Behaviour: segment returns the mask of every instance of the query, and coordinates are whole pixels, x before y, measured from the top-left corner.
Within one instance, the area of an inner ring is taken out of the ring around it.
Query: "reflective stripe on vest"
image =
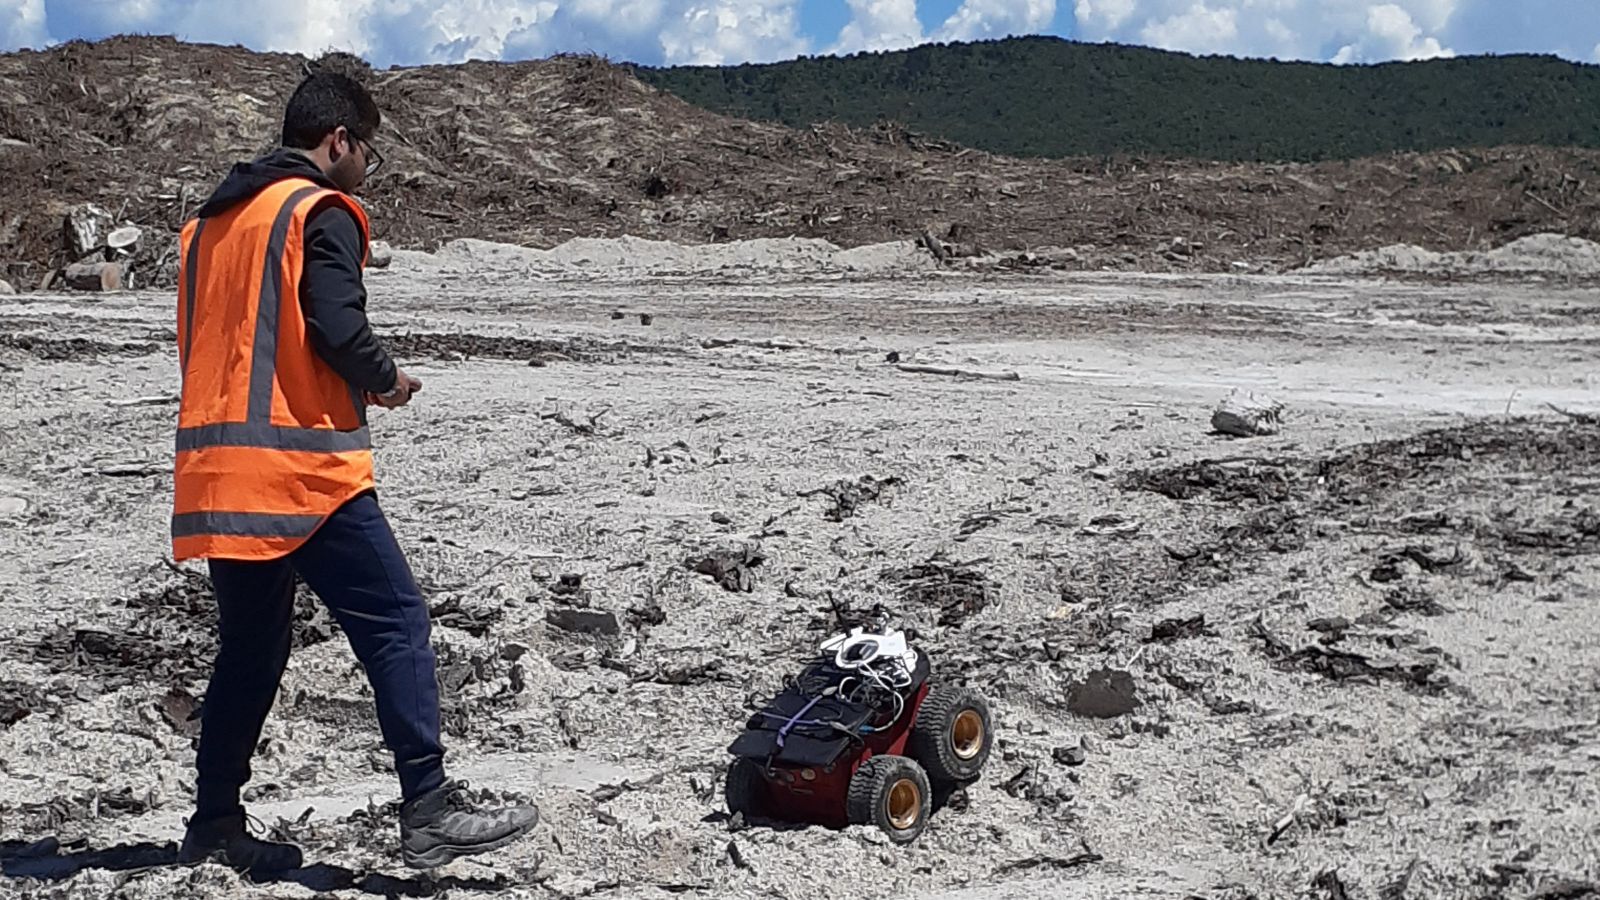
[[[225,254],[260,245],[265,230],[253,331],[248,331],[246,314],[229,324],[227,304],[240,298],[209,296],[206,315],[223,324],[207,328],[214,343],[201,358],[213,364],[233,360],[221,374],[196,388],[195,332],[201,291],[228,292],[228,273],[246,264],[247,256],[223,257],[209,279],[202,276],[201,240],[207,234],[207,219],[196,220],[186,248],[180,376],[186,391],[179,419],[200,424],[179,425],[175,438],[178,497],[170,525],[175,557],[272,558],[286,554],[311,534],[338,505],[371,485],[369,432],[363,395],[358,388],[345,384],[319,361],[307,362],[294,355],[305,347],[304,322],[297,317],[292,323],[297,341],[284,359],[291,368],[288,382],[279,384],[279,359],[286,291],[298,312],[298,285],[284,285],[286,267],[296,278],[303,269],[303,250],[297,242],[292,263],[285,255],[292,228],[300,227],[315,198],[336,193],[302,180],[279,204],[266,231],[262,210],[244,208],[227,223],[211,225],[222,230],[214,249]],[[274,420],[275,391],[281,387],[284,401],[277,415],[301,422],[351,420],[354,427],[311,427]],[[242,388],[244,421],[204,421],[232,410]],[[281,182],[250,203],[268,203],[292,186]],[[352,406],[340,411],[334,397],[343,394]],[[237,334],[247,333],[249,344],[227,344]],[[366,231],[365,215],[356,210],[362,231]]]

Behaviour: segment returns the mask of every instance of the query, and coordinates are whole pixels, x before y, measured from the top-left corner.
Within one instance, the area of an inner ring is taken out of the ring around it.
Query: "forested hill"
[[[1363,67],[1195,56],[1119,45],[1078,43],[1048,36],[969,43],[931,44],[905,51],[805,58],[776,64],[658,68],[633,67],[638,77],[698,105],[723,113],[804,127],[828,119],[861,126],[888,119],[930,136],[1008,155],[1050,157],[1133,153],[1226,160],[1325,160],[1396,151],[1519,144],[1600,147],[1600,66],[1575,64],[1550,56],[1471,57]]]

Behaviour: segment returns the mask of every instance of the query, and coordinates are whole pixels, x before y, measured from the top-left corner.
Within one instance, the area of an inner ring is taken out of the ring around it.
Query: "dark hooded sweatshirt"
[[[363,391],[385,393],[395,385],[396,366],[371,330],[365,313],[366,297],[360,264],[365,250],[360,226],[349,211],[336,203],[323,203],[314,208],[307,218],[304,231],[304,269],[299,296],[311,344],[321,358],[345,380]],[[293,150],[280,149],[250,163],[237,163],[198,212],[201,218],[214,216],[252,197],[267,185],[291,177],[307,178],[323,188],[338,189],[307,156]]]

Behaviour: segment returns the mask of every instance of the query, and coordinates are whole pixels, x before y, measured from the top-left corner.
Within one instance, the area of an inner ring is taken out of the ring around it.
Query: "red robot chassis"
[[[927,657],[907,645],[902,632],[872,633],[857,629],[824,642],[821,654],[746,722],[745,729],[728,748],[734,758],[726,779],[725,794],[729,812],[755,819],[810,823],[832,827],[874,824],[898,844],[915,840],[926,827],[936,793],[942,795],[977,780],[992,748],[992,719],[986,700],[967,687],[932,682]]]

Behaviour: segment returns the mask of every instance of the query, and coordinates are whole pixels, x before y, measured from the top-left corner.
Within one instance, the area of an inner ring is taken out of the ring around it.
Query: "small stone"
[[[723,512],[715,512],[710,517],[712,522],[717,524],[726,525],[731,524],[731,518]]]
[[[1099,738],[1095,735],[1085,734],[1080,739],[1080,746],[1085,753],[1099,755],[1103,750],[1103,746]]]
[[[1058,763],[1069,766],[1081,766],[1087,761],[1087,752],[1081,745],[1079,747],[1058,747],[1053,750],[1053,757]]]
[[[1136,689],[1132,674],[1123,670],[1099,669],[1090,672],[1082,682],[1075,682],[1068,686],[1067,708],[1076,715],[1096,718],[1115,718],[1133,712],[1140,704],[1136,695]]]
[[[374,241],[369,245],[368,268],[386,268],[393,262],[392,249],[388,243],[383,241]]]
[[[615,614],[609,611],[564,607],[547,610],[546,620],[550,625],[567,631],[590,634],[613,635],[620,633],[620,624]]]
[[[4,280],[0,280],[0,295],[12,295],[16,294],[15,288],[8,282]]]
[[[19,517],[27,511],[29,505],[25,499],[18,497],[0,497],[0,518],[12,518]]]
[[[611,320],[620,320],[625,318],[625,314],[621,310],[611,312]]]
[[[641,325],[646,326],[650,326],[653,322],[653,316],[650,314],[644,313],[646,314],[640,314],[639,319]]]
[[[1148,734],[1158,738],[1164,738],[1170,735],[1171,731],[1170,724],[1157,720],[1135,718],[1130,722],[1132,732],[1138,734]]]

